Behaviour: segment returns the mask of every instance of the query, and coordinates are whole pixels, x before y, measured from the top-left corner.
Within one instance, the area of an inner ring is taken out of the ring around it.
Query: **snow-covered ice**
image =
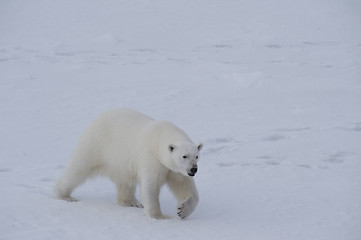
[[[157,1],[80,0],[46,1],[1,0],[0,6],[0,239],[230,239],[357,240],[361,238],[361,7],[359,1],[329,0],[303,1],[273,0],[242,0]],[[157,119],[170,120],[183,129],[197,142],[202,140],[205,145],[196,179],[201,201],[195,212],[186,221],[176,218],[176,200],[165,187],[161,193],[161,203],[164,213],[175,217],[169,220],[156,220],[145,217],[141,209],[125,208],[116,204],[116,189],[109,180],[98,178],[89,181],[73,193],[79,202],[71,203],[55,199],[52,190],[54,183],[64,168],[80,135],[95,116],[104,111],[115,107],[131,107]]]

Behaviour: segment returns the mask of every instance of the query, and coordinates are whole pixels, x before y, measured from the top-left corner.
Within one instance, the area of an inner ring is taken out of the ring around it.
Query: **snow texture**
[[[25,239],[221,239],[274,240],[278,239],[361,240],[361,3],[355,0],[307,0],[303,1],[273,0],[207,0],[192,1],[138,0],[132,1],[68,0],[58,1],[36,0],[1,0],[0,5],[0,234],[0,240]],[[116,189],[109,180],[98,178],[89,181],[74,192],[74,196],[81,201],[73,203],[55,199],[52,190],[54,183],[66,165],[77,140],[93,118],[101,112],[115,107],[130,107],[158,119],[170,120],[189,134],[192,140],[205,143],[196,180],[201,200],[194,213],[184,221],[176,217],[176,200],[166,188],[162,189],[161,202],[164,213],[174,217],[168,220],[156,220],[146,217],[141,209],[120,207],[116,202]]]

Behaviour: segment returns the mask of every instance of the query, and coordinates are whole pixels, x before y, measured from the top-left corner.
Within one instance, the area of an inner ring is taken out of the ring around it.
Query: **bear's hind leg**
[[[75,198],[71,197],[71,194],[76,187],[82,183],[83,182],[75,182],[74,180],[70,179],[65,175],[58,180],[55,186],[54,191],[56,195],[57,198],[72,202],[77,201]]]
[[[54,191],[57,197],[64,200],[72,202],[77,201],[75,198],[71,197],[71,193],[72,193],[74,189],[83,183],[90,177],[94,175],[94,171],[91,167],[84,164],[82,165],[74,163],[71,163],[67,168],[63,174],[59,179],[56,184],[54,188]]]
[[[119,205],[127,207],[132,207],[143,208],[143,205],[136,199],[135,194],[136,185],[117,184],[118,190],[118,201]]]

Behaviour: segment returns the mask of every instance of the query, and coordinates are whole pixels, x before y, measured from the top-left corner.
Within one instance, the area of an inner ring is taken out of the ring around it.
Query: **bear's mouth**
[[[195,173],[188,173],[189,176],[194,177],[195,175]]]

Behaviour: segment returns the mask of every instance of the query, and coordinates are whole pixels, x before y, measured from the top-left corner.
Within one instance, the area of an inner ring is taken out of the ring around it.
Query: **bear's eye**
[[[196,159],[198,159],[198,156],[196,156]]]
[[[188,157],[186,156],[184,154],[183,159],[186,159]]]

